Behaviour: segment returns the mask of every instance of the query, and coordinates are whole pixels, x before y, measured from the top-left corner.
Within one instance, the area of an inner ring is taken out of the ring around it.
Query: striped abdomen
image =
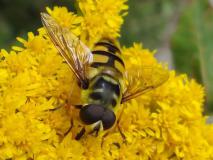
[[[119,49],[115,46],[112,44],[108,42],[100,42],[95,45],[93,52],[93,62],[91,65],[93,71],[94,69],[94,73],[90,78],[89,93],[88,97],[89,101],[89,103],[96,104],[100,104],[107,108],[117,106],[117,104],[120,104],[122,91],[121,90],[121,79],[123,78],[124,64],[124,63],[121,57],[121,53]]]

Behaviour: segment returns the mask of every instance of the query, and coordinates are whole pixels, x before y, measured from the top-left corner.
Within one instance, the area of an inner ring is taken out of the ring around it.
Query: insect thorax
[[[98,75],[92,79],[88,90],[88,103],[91,104],[100,104],[107,108],[110,107],[114,108],[115,107],[119,104],[120,104],[121,98],[121,88],[119,82],[112,77],[106,74],[102,74]]]

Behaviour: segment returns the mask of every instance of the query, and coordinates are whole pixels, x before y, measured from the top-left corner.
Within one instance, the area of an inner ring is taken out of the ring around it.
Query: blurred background
[[[129,0],[129,13],[122,28],[122,36],[121,40],[122,44],[129,46],[134,42],[142,42],[145,48],[155,49],[159,50],[156,56],[160,61],[168,61],[170,69],[176,69],[178,73],[186,73],[191,77],[195,78],[198,82],[204,84],[206,91],[206,98],[205,111],[210,114],[213,113],[213,85],[211,84],[213,81],[213,71],[211,70],[213,61],[213,0]],[[36,32],[36,29],[41,26],[40,17],[40,12],[45,10],[46,5],[52,7],[55,5],[66,6],[71,10],[74,11],[73,2],[75,0],[36,0],[32,1],[20,0],[0,0],[0,48],[10,49],[10,46],[16,44],[15,36],[26,37],[27,32],[30,31]]]

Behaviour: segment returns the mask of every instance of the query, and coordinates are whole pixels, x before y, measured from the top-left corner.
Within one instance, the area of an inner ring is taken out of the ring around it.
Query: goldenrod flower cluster
[[[88,133],[78,141],[74,138],[84,125],[82,123],[79,118],[77,109],[67,105],[71,89],[76,85],[73,81],[74,76],[47,36],[44,29],[41,27],[36,35],[30,32],[27,40],[20,38],[17,39],[23,44],[23,47],[14,46],[10,53],[2,49],[0,53],[0,159],[28,160],[32,159],[39,160],[66,160],[70,159],[77,160],[101,160],[124,159],[133,160],[178,160],[182,159],[187,160],[208,160],[213,159],[213,126],[206,124],[206,118],[202,115],[204,99],[204,90],[202,86],[198,84],[193,80],[188,79],[186,75],[176,75],[174,71],[170,71],[170,76],[168,81],[158,88],[141,96],[140,97],[120,106],[123,110],[117,113],[122,116],[120,120],[114,127],[109,130],[100,132],[97,137]],[[102,38],[109,38],[113,39],[119,37],[119,32],[127,7],[126,0],[78,0],[79,6],[82,13],[78,15],[68,11],[65,7],[54,7],[53,9],[47,8],[47,12],[59,22],[63,26],[67,27],[91,47]],[[147,49],[144,49],[142,45],[136,43],[130,48],[123,47],[122,50],[126,66],[129,67],[140,64],[154,65],[159,64],[154,57],[154,53]],[[118,128],[119,124],[122,135]],[[73,128],[68,132],[71,126]]]

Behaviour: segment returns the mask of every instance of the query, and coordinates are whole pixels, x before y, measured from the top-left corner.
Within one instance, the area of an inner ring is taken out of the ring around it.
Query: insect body
[[[120,50],[114,45],[106,41],[104,42],[100,42],[96,44],[92,53],[93,55],[93,61],[90,66],[90,72],[89,81],[88,90],[86,90],[87,94],[87,102],[88,104],[81,109],[80,114],[81,119],[87,124],[97,123],[97,125],[103,125],[103,128],[106,129],[110,128],[114,123],[116,119],[113,109],[114,108],[121,103],[122,92],[122,88],[121,83],[122,83],[124,67],[124,63],[120,55]]]
[[[116,116],[114,112],[115,108],[121,104],[141,95],[147,91],[154,89],[164,83],[168,78],[168,71],[160,67],[152,67],[134,68],[133,72],[129,70],[125,69],[124,61],[123,61],[120,49],[113,43],[107,40],[98,42],[95,46],[92,52],[74,35],[66,28],[61,27],[51,16],[45,13],[41,13],[42,22],[50,38],[73,72],[77,79],[79,85],[82,90],[82,102],[79,115],[82,121],[87,125],[91,125],[94,127],[93,131],[98,131],[102,126],[104,130],[112,127],[116,120]],[[79,139],[84,134],[85,130],[83,129],[75,139]],[[143,75],[148,72],[151,73],[149,77]]]

